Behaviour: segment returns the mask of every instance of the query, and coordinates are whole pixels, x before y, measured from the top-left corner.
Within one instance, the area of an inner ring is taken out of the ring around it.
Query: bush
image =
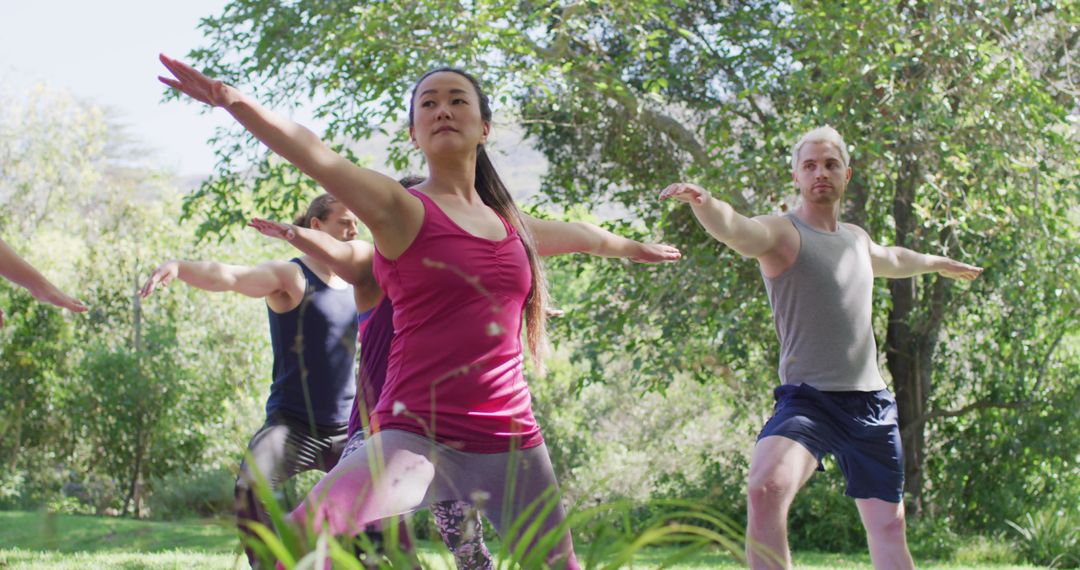
[[[173,520],[183,518],[232,515],[234,507],[234,492],[235,476],[231,471],[221,468],[212,468],[191,472],[178,471],[150,481],[151,492],[148,499],[148,504],[153,518],[164,520]]]
[[[955,558],[962,545],[970,542],[969,538],[961,538],[954,529],[952,520],[945,517],[932,517],[925,514],[916,518],[908,519],[907,538],[912,557],[918,560],[951,560]],[[971,539],[978,542],[981,537],[974,537]],[[970,555],[977,556],[977,552],[972,551]]]
[[[798,494],[791,508],[788,519],[789,537],[791,549],[846,553],[866,552],[867,547],[865,533],[854,500],[844,495],[845,483],[844,477],[834,462],[827,460],[825,473],[815,473],[808,483]]]
[[[1007,523],[1017,534],[1020,551],[1028,562],[1035,564],[1058,568],[1080,568],[1080,517],[1076,512],[1056,511],[1046,510],[1034,516],[1029,513],[1025,516],[1025,520],[1019,522],[1007,521]]]

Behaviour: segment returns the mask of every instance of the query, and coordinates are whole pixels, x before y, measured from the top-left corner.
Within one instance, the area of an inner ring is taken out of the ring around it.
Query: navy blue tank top
[[[357,335],[357,313],[352,286],[341,289],[331,288],[297,258],[291,260],[299,265],[307,281],[306,295],[297,307],[285,313],[276,313],[268,307],[268,312],[273,352],[273,381],[266,407],[267,415],[281,413],[306,422],[312,421],[319,426],[343,426],[348,423],[351,407],[356,394],[353,373]]]

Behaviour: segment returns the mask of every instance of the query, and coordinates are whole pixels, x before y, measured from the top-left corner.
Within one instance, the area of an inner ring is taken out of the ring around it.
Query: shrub
[[[192,517],[221,516],[232,514],[234,507],[234,491],[235,475],[228,470],[221,468],[211,468],[190,472],[176,471],[150,481],[151,492],[148,499],[148,505],[154,518],[168,520]]]
[[[1045,510],[1035,515],[1028,513],[1022,522],[1006,521],[1017,535],[1020,551],[1028,562],[1057,568],[1080,568],[1080,516],[1075,512]]]
[[[827,460],[825,473],[816,473],[797,496],[791,508],[788,520],[789,540],[793,550],[810,550],[848,553],[865,552],[867,548],[865,533],[854,500],[844,495],[845,483],[843,476],[834,462]]]

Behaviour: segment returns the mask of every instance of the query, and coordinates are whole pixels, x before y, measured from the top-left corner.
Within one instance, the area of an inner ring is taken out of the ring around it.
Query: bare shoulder
[[[307,285],[306,278],[300,265],[291,261],[277,260],[270,260],[259,265],[254,269],[259,273],[265,275],[269,278],[277,280],[279,289],[291,296],[302,295],[305,290]]]
[[[850,231],[852,231],[861,236],[869,237],[868,232],[859,226],[851,223],[845,222],[841,222],[841,225]]]
[[[854,224],[845,222],[841,222],[841,226],[847,229],[852,232],[858,237],[863,240],[869,245],[874,243],[866,230]]]
[[[784,227],[793,227],[791,222],[784,216],[772,214],[762,214],[764,215],[753,216],[751,219],[763,224],[772,229],[776,228],[777,229]]]
[[[798,232],[791,220],[786,217],[781,215],[767,214],[767,215],[754,216],[753,220],[762,224],[774,239],[774,246],[783,249],[797,246],[799,241]]]

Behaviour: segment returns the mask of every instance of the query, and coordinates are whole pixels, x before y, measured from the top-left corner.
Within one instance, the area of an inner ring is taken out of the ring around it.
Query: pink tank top
[[[458,226],[426,194],[410,189],[424,204],[424,219],[416,239],[397,260],[388,260],[376,250],[373,268],[375,277],[394,306],[394,333],[384,389],[371,420],[374,430],[399,429],[431,437],[442,444],[471,453],[501,453],[515,447],[526,449],[544,442],[531,410],[531,396],[524,378],[521,338],[523,307],[531,288],[531,273],[526,251],[515,229],[503,219],[508,236],[496,241],[471,235]]]

